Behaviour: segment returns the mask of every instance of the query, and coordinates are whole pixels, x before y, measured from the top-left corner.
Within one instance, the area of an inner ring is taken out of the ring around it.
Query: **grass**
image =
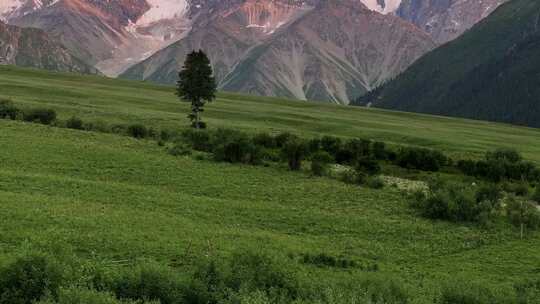
[[[495,123],[381,110],[294,101],[272,98],[245,96],[229,93],[221,93],[215,103],[207,106],[204,118],[211,127],[225,126],[251,131],[264,130],[291,131],[307,137],[327,134],[348,137],[365,137],[395,143],[437,148],[459,156],[477,156],[489,149],[500,147],[518,148],[527,158],[540,164],[540,130]],[[172,87],[136,82],[40,71],[10,67],[0,67],[0,97],[10,97],[19,104],[28,106],[45,105],[57,109],[63,120],[75,115],[86,120],[102,120],[119,123],[138,122],[151,126],[167,128],[179,128],[188,125],[187,119],[188,105],[177,100]]]
[[[538,277],[540,257],[540,233],[531,233],[522,241],[518,231],[503,222],[490,229],[469,225],[426,220],[417,216],[397,189],[373,190],[345,184],[332,179],[312,177],[302,172],[294,173],[280,167],[256,167],[224,164],[187,157],[172,157],[154,142],[113,135],[63,129],[0,119],[0,261],[26,245],[53,252],[57,246],[69,246],[83,259],[117,260],[151,258],[173,265],[191,264],[204,255],[228,256],[235,250],[248,248],[297,257],[305,253],[316,255],[323,253],[367,264],[377,263],[381,271],[403,279],[421,303],[429,303],[441,284],[452,278],[476,281],[494,288],[506,288],[523,279]],[[218,101],[210,106],[205,114],[211,126],[233,126],[248,130],[289,130],[309,137],[320,133],[380,138],[399,143],[419,144],[438,147],[462,154],[477,153],[498,145],[512,145],[521,148],[527,157],[538,162],[538,130],[487,123],[390,112],[221,94]],[[63,119],[76,115],[84,119],[142,123],[159,127],[173,127],[187,123],[183,119],[187,106],[177,102],[169,88],[147,84],[2,67],[0,74],[1,95],[10,97],[23,106],[45,105],[56,108]],[[348,280],[364,273],[361,269],[342,270],[298,264],[306,280]]]

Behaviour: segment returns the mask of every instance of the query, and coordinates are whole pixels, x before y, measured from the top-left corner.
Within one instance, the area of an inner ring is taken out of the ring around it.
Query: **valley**
[[[408,201],[398,189],[389,186],[381,190],[345,184],[334,179],[312,176],[303,172],[290,172],[278,165],[267,167],[216,163],[199,154],[183,157],[170,156],[155,142],[111,134],[73,130],[16,121],[0,120],[0,210],[3,220],[0,224],[0,265],[25,250],[53,251],[60,246],[79,259],[103,262],[106,266],[123,260],[127,265],[151,258],[184,272],[196,265],[201,254],[227,259],[238,250],[263,251],[293,261],[304,254],[324,254],[350,259],[361,265],[377,265],[376,276],[388,275],[401,281],[417,303],[430,303],[444,283],[455,278],[475,282],[491,289],[507,290],[525,278],[536,278],[539,233],[533,232],[521,241],[517,231],[500,222],[488,229],[471,223],[455,223],[423,219],[410,209]],[[390,143],[443,149],[455,157],[480,157],[485,151],[499,147],[517,147],[527,159],[540,163],[540,130],[499,124],[371,109],[350,109],[340,106],[222,93],[216,102],[209,105],[205,114],[212,128],[225,127],[254,132],[271,132],[288,131],[306,138],[324,134],[385,140]],[[169,86],[0,66],[0,97],[10,97],[18,106],[54,108],[62,121],[74,115],[96,125],[140,123],[159,129],[181,129],[187,126],[185,115],[188,106],[178,101]],[[303,283],[310,284],[316,279],[327,287],[342,282],[353,282],[371,274],[362,268],[344,270],[300,264],[296,267]]]
[[[540,304],[540,159],[540,59],[540,2],[533,0],[101,0],[0,0],[0,304]]]

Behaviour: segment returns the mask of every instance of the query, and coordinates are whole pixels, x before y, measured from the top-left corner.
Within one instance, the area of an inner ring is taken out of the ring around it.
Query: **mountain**
[[[402,0],[395,14],[400,17],[413,23],[431,35],[436,42],[440,44],[450,41],[458,37],[478,22],[489,15],[501,4],[508,0]]]
[[[99,73],[96,69],[71,54],[65,47],[50,39],[44,31],[37,29],[31,29],[21,28],[0,22],[0,64],[4,65],[6,64],[46,69],[56,71],[76,72],[80,73],[95,74]]]
[[[501,6],[491,15],[461,37],[437,49],[420,59],[405,72],[394,80],[358,100],[357,104],[372,104],[378,107],[401,110],[463,117],[512,123],[540,127],[540,0],[513,0]]]
[[[108,75],[114,76],[130,65],[140,61],[156,51],[179,39],[189,26],[187,11],[187,3],[183,0],[121,0],[113,1],[91,0],[2,0],[12,3],[0,5],[0,16],[6,21],[11,24],[23,27],[31,27],[43,29],[52,37],[58,40],[80,58],[95,66]]]
[[[194,49],[202,49],[209,54],[221,89],[271,96],[281,96],[337,102],[347,104],[351,98],[362,94],[401,72],[411,63],[435,45],[429,36],[411,24],[390,14],[385,15],[372,11],[358,0],[330,1],[268,1],[247,0],[233,2],[208,11],[204,17],[199,17],[186,37],[127,70],[121,77],[132,79],[147,80],[174,84],[186,54]]]
[[[374,88],[401,72],[419,57],[435,46],[430,38],[412,25],[392,15],[383,15],[368,9],[356,1],[325,1],[316,8],[307,13],[293,24],[248,52],[223,81],[220,86],[225,90],[246,92],[263,96],[274,95],[349,104],[351,98],[361,95]]]
[[[166,83],[174,83],[177,77],[177,73],[188,53],[196,49],[204,49],[208,54],[212,62],[216,77],[220,82],[243,57],[248,50],[274,34],[277,29],[295,20],[308,10],[307,6],[287,1],[270,1],[264,2],[253,0],[246,1],[236,1],[219,2],[212,5],[205,5],[205,9],[197,13],[197,18],[193,23],[191,31],[181,40],[162,50],[135,66],[127,70],[121,77],[132,79],[149,80]]]
[[[491,12],[502,0],[345,0],[339,1],[317,0],[58,0],[0,0],[0,19],[12,25],[42,29],[54,40],[63,45],[74,55],[109,76],[169,83],[173,83],[187,53],[198,48],[204,49],[210,55],[221,89],[259,94],[331,101],[345,104],[399,74],[419,57],[438,45],[454,38]]]

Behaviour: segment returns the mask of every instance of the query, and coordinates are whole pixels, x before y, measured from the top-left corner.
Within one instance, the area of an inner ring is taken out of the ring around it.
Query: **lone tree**
[[[214,100],[217,87],[210,63],[210,61],[205,53],[201,50],[197,51],[194,51],[188,55],[182,69],[179,73],[179,78],[177,85],[176,95],[183,101],[191,103],[191,112],[188,116],[192,122],[192,127],[199,129],[205,127],[205,124],[201,121],[200,114],[203,110],[205,104]]]

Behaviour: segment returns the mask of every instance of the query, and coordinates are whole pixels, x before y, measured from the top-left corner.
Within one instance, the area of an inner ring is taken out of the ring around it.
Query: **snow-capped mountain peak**
[[[145,26],[166,19],[174,19],[181,18],[185,16],[189,9],[189,3],[185,0],[146,0],[150,7],[150,9],[140,17],[136,24],[139,26]]]
[[[24,0],[4,0],[0,1],[0,20],[4,20],[10,15],[14,12],[18,10],[23,6],[26,1]]]
[[[29,13],[42,8],[51,6],[55,4],[61,0],[0,0],[0,21],[7,21],[12,18],[23,16]]]
[[[361,2],[365,5],[371,10],[376,11],[383,14],[393,13],[397,11],[399,8],[401,4],[402,0],[361,0]]]

